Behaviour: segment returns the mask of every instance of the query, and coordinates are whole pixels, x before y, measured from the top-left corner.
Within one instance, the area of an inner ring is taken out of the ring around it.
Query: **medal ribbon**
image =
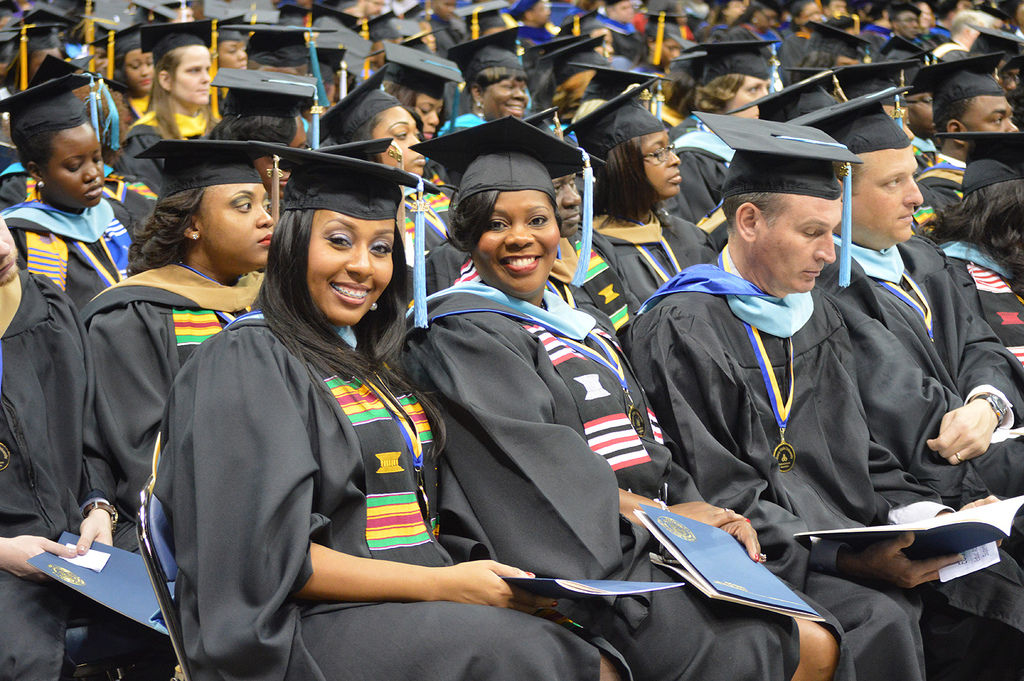
[[[414,459],[414,464],[417,470],[421,469],[423,461],[423,450],[421,441],[413,423],[397,399],[384,387],[368,379],[366,382],[389,411],[393,420],[398,426]]]
[[[663,238],[659,241],[676,271],[670,275],[665,268],[661,265],[645,245],[635,244],[635,246],[647,262],[656,272],[663,282],[667,282],[673,275],[682,271],[677,258],[668,243]]]
[[[783,441],[785,430],[794,400],[794,363],[792,338],[788,339],[789,390],[788,395],[784,401],[772,366],[758,329],[744,322],[751,343],[757,355],[758,362],[777,424],[780,429],[780,434]]]
[[[892,282],[878,280],[879,283],[921,315],[924,321],[929,338],[933,340],[933,317],[931,307],[923,293],[909,275],[904,274],[903,278],[907,283],[916,295],[920,302],[912,297],[900,286]]]

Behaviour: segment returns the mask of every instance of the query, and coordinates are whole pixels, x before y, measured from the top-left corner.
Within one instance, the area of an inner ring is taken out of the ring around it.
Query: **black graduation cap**
[[[94,0],[92,16],[101,26],[108,29],[119,30],[139,23],[145,18],[139,10],[131,5],[127,0]]]
[[[309,51],[306,39],[309,29],[288,25],[259,25],[250,27],[252,32],[246,49],[249,60],[264,66],[283,67],[309,66]]]
[[[136,15],[136,20],[140,22],[146,22],[150,20],[150,17],[157,18],[162,18],[168,20],[174,20],[177,16],[176,10],[170,8],[154,0],[132,0],[131,4],[138,8],[142,8],[143,12]]]
[[[594,38],[582,38],[567,46],[546,55],[542,61],[542,67],[549,66],[553,70],[555,85],[560,84],[579,73],[600,67],[608,67],[609,63],[608,59],[595,50],[604,44],[604,38],[599,36]]]
[[[893,98],[897,92],[905,91],[906,88],[890,88],[884,91],[866,95],[801,116],[791,121],[795,125],[813,126],[825,132],[843,144],[852,152],[858,154],[887,149],[902,149],[910,146],[911,142],[902,128],[884,109],[882,105]]]
[[[533,68],[544,57],[553,52],[578,42],[583,38],[588,36],[577,36],[570,34],[563,36],[557,36],[547,41],[526,47],[524,52],[522,61],[524,68],[528,70]]]
[[[1024,55],[1018,55],[1008,60],[1002,65],[1001,70],[1002,72],[1010,71],[1015,69],[1019,70],[1024,64]]]
[[[511,75],[519,75],[524,72],[516,54],[518,29],[512,28],[477,39],[457,44],[448,49],[448,58],[458,64],[468,85],[474,83],[481,71],[488,68],[505,69]]]
[[[879,55],[886,61],[923,60],[929,52],[915,43],[902,37],[894,34],[879,50]]]
[[[733,73],[741,74],[767,80],[771,74],[769,60],[765,53],[766,48],[774,41],[742,40],[698,44],[686,49],[683,55],[673,61],[673,65],[678,64],[685,66],[700,84],[706,84],[718,77]]]
[[[650,40],[656,40],[659,29],[661,26],[663,38],[672,40],[682,47],[685,47],[693,45],[692,41],[688,41],[683,36],[678,21],[680,19],[685,19],[685,16],[675,14],[666,12],[646,13],[647,21],[645,29],[645,37]]]
[[[528,11],[537,4],[541,0],[516,0],[516,2],[507,8],[507,13],[511,16],[517,19],[520,19],[524,13]]]
[[[919,63],[912,60],[897,62],[893,61],[851,65],[838,67],[834,71],[838,82],[846,98],[851,99],[893,87],[898,87],[906,83],[910,83],[920,67]]]
[[[484,32],[496,29],[513,28],[517,23],[507,14],[508,4],[505,0],[490,0],[490,1],[467,5],[467,6],[455,9],[455,15],[464,19],[470,32],[470,38],[480,38]]]
[[[108,54],[108,58],[115,59],[119,56],[124,56],[129,52],[136,49],[141,49],[141,24],[136,24],[115,32],[113,36],[114,48],[114,54]],[[110,43],[109,35],[103,35],[105,36],[95,39],[92,44],[98,47],[108,47]]]
[[[145,25],[141,28],[140,37],[140,46],[143,52],[152,52],[154,64],[159,64],[161,60],[167,53],[176,48],[195,45],[209,47],[211,43],[212,25],[212,19],[194,22],[178,23],[162,23]]]
[[[1001,52],[947,62],[942,62],[922,68],[913,81],[914,93],[931,92],[933,96],[933,110],[945,109],[952,102],[979,96],[1004,96],[1004,91],[993,75],[1003,56]]]
[[[609,100],[622,93],[630,86],[643,84],[655,79],[665,79],[653,74],[602,67],[591,67],[595,71],[595,75],[588,85],[582,97],[581,102],[593,100]],[[580,64],[581,68],[587,64]]]
[[[29,87],[34,87],[48,81],[63,77],[70,74],[77,74],[88,71],[88,63],[91,59],[88,55],[75,59],[66,61],[51,55],[46,55],[29,83]],[[128,89],[126,85],[111,79],[104,79],[105,83],[113,90],[125,93]]]
[[[409,35],[413,35],[421,30],[417,21],[399,19],[393,11],[388,11],[368,19],[366,29],[372,42],[397,41]]]
[[[349,29],[338,27],[328,34],[321,34],[317,36],[317,58],[320,63],[330,65],[332,72],[340,69],[342,60],[346,63],[350,71],[354,73],[359,72],[362,68],[365,60],[372,50],[372,44]]]
[[[826,71],[767,95],[744,106],[725,113],[734,114],[757,105],[759,111],[758,118],[765,120],[785,122],[800,116],[832,105],[836,101],[827,89],[831,84],[831,80],[828,76],[830,72]]]
[[[293,2],[283,2],[278,5],[278,12],[279,12],[277,24],[280,25],[305,27],[312,10],[301,7]]]
[[[870,47],[870,41],[849,33],[842,29],[820,22],[810,21],[806,25],[814,31],[808,43],[808,51],[823,51],[859,60],[861,51]]]
[[[457,194],[457,200],[488,190],[510,191],[538,190],[554,198],[555,194],[551,179],[579,172],[584,166],[581,151],[532,125],[514,117],[508,116],[503,118],[414,145],[413,149],[442,164],[451,172],[463,174]]]
[[[267,116],[283,118],[293,118],[299,115],[316,95],[316,79],[284,73],[226,68],[219,70],[211,86],[228,88],[228,92],[221,105],[221,112],[225,115],[254,116]]]
[[[974,9],[987,14],[1003,22],[1009,22],[1013,21],[1013,18],[999,7],[997,3],[993,2],[983,2],[975,5]]]
[[[428,52],[433,54],[425,40],[429,36],[433,35],[440,32],[445,29],[438,28],[434,29],[423,30],[411,36],[405,38],[398,44],[423,52]]]
[[[310,11],[312,15],[312,25],[315,27],[335,27],[339,25],[350,29],[357,30],[360,24],[360,18],[331,6],[319,3],[314,3]]]
[[[291,170],[291,176],[285,188],[281,201],[281,210],[329,210],[360,219],[373,220],[394,220],[402,199],[401,186],[416,187],[422,178],[397,168],[376,163],[360,158],[381,141],[374,140],[358,145],[344,145],[340,147],[327,147],[314,151],[267,143],[251,143],[259,156],[279,155],[283,167]],[[425,182],[425,191],[440,193],[439,189]]]
[[[163,159],[164,165],[162,173],[163,181],[161,196],[168,196],[187,190],[227,184],[260,184],[261,179],[251,161],[259,155],[250,142],[210,140],[166,140],[161,140],[138,154],[139,158]]]
[[[217,19],[221,22],[242,23],[264,23],[273,24],[277,23],[280,13],[271,2],[259,2],[251,0],[203,0],[203,17]]]
[[[592,10],[588,12],[582,12],[578,11],[564,19],[559,29],[559,35],[588,36],[593,30],[604,29],[608,27],[600,20],[598,10]]]
[[[642,85],[617,95],[584,116],[573,121],[566,131],[575,133],[581,146],[594,156],[605,159],[610,150],[623,142],[643,135],[664,131],[664,125],[648,109],[637,102],[636,97],[652,86],[656,80],[652,78]]]
[[[401,45],[388,43],[384,45],[386,59],[388,63],[386,79],[390,81],[438,99],[443,98],[445,85],[450,82],[458,83],[462,81],[462,74],[456,63],[438,56]]]
[[[321,119],[321,144],[352,142],[354,134],[375,116],[386,109],[403,106],[396,98],[380,89],[385,76],[385,70],[381,69],[361,83],[325,113]]]
[[[963,179],[962,188],[964,196],[989,185],[1014,180],[1024,179],[1024,132],[964,132],[962,133],[939,133],[936,137],[956,139],[969,143],[966,168]]]
[[[739,194],[759,192],[805,195],[833,200],[841,196],[841,187],[835,175],[833,163],[860,163],[858,157],[830,136],[815,128],[786,123],[698,112],[694,114],[729,146],[736,151],[728,169],[722,189],[723,198]]]
[[[14,43],[16,47],[23,27],[27,40],[27,51],[32,52],[56,49],[63,49],[62,33],[72,28],[73,23],[61,14],[56,13],[44,7],[40,7],[25,14],[17,25],[6,30],[5,35],[9,36],[14,35]]]
[[[902,12],[912,12],[916,17],[920,17],[922,11],[916,6],[909,2],[894,2],[888,6],[887,10],[890,20],[892,20]]]
[[[9,112],[12,135],[18,134],[27,139],[41,133],[63,130],[77,127],[89,121],[85,103],[74,94],[72,90],[88,85],[90,80],[87,76],[71,74],[46,82],[11,95],[0,101],[0,111]]]
[[[971,55],[988,54],[998,52],[1004,53],[1008,57],[1015,56],[1021,53],[1021,47],[1024,43],[1024,39],[1013,33],[972,24],[967,24],[973,29],[977,30],[979,34],[972,45],[969,51]]]

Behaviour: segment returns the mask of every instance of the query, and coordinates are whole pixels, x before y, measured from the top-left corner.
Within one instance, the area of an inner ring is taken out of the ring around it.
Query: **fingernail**
[[[554,601],[552,601],[550,607],[554,608],[558,606],[558,601],[556,600]]]
[[[749,518],[748,518],[744,518],[745,522],[747,522],[749,525],[751,522]]]
[[[534,573],[530,572],[526,571],[528,572],[525,572],[525,575],[532,578],[536,576]]]

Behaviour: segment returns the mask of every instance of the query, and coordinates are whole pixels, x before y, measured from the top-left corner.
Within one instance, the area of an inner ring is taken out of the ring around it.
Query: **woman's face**
[[[746,75],[742,84],[737,92],[730,101],[726,103],[724,111],[731,111],[742,106],[744,106],[768,94],[768,81],[766,80]],[[749,118],[757,118],[759,113],[757,107],[751,107],[733,115],[740,117]]]
[[[153,81],[153,60],[152,53],[144,53],[139,49],[134,49],[126,53],[123,67],[125,79],[133,98],[145,97],[150,93]]]
[[[314,215],[308,253],[307,283],[313,302],[334,326],[353,326],[359,322],[386,289],[392,278],[394,265],[392,255],[396,230],[394,220],[364,220],[325,210],[317,210]]]
[[[418,152],[414,151],[410,147],[419,142],[415,120],[409,112],[402,107],[393,107],[381,113],[378,117],[378,121],[371,130],[372,139],[391,137],[399,148],[402,155],[401,164],[395,159],[386,153],[382,155],[380,162],[389,165],[400,167],[404,170],[422,176],[426,158]]]
[[[191,226],[184,231],[190,246],[185,257],[185,263],[201,270],[223,284],[231,286],[240,276],[265,267],[273,229],[273,222],[268,211],[266,190],[262,184],[244,183],[212,186],[205,189],[199,208]]]
[[[480,237],[471,255],[475,266],[484,282],[510,296],[540,305],[550,271],[556,257],[560,234],[553,207],[547,194],[537,189],[499,193],[489,224]]]
[[[55,207],[76,212],[95,206],[101,201],[104,182],[103,162],[100,144],[93,129],[88,123],[76,127],[60,131],[53,139],[51,153],[45,166],[30,162],[27,169],[36,180],[44,184],[40,191],[45,202]]]
[[[211,63],[209,51],[203,46],[191,45],[179,49],[184,50],[179,64],[175,70],[173,76],[166,71],[161,71],[158,75],[159,85],[169,92],[176,105],[185,112],[195,114],[200,108],[210,103],[210,85],[211,79],[209,73]]]
[[[423,93],[417,93],[415,99],[414,107],[423,124],[423,135],[424,139],[431,139],[440,125],[440,118],[443,107],[443,100],[431,96]]]
[[[678,194],[681,181],[679,169],[679,159],[671,149],[667,132],[658,132],[645,135],[640,138],[641,148],[644,160],[644,168],[647,179],[658,196],[658,200],[664,200]],[[660,154],[663,160],[653,155]]]
[[[218,67],[222,68],[247,69],[247,60],[246,43],[242,41],[231,40],[219,42],[217,47],[218,53]]]
[[[527,85],[525,79],[509,77],[488,86],[480,95],[483,117],[487,121],[495,120],[509,115],[519,118],[523,117],[527,103]]]

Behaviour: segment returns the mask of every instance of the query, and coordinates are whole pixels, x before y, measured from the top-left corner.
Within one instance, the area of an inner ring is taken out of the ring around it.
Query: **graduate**
[[[924,597],[929,624],[941,621],[957,635],[929,648],[928,670],[942,670],[942,678],[975,678],[1004,673],[1006,660],[1018,654],[1010,645],[991,650],[977,631],[959,625],[978,620],[961,611],[999,612],[998,599],[987,600],[971,588],[971,574],[943,585],[943,597],[913,586],[937,580],[939,568],[959,561],[959,554],[911,561],[899,550],[913,541],[913,535],[872,545],[859,552],[822,540],[807,547],[793,539],[793,532],[907,521],[932,516],[945,509],[936,495],[902,469],[892,453],[872,441],[859,395],[856,357],[839,309],[814,288],[822,266],[836,259],[831,230],[841,221],[841,188],[832,163],[857,163],[857,157],[822,132],[803,126],[701,114],[702,120],[737,150],[724,188],[724,209],[730,221],[730,238],[716,265],[691,267],[649,300],[626,334],[627,350],[668,439],[677,441],[684,464],[704,498],[750,517],[773,572],[814,599],[837,618],[845,630],[840,661],[853,665],[857,678],[925,679],[925,664],[919,627]],[[985,620],[1010,641],[1017,635],[1006,624]]]
[[[661,210],[661,202],[673,199],[683,185],[678,159],[669,145],[668,135],[660,121],[635,100],[646,88],[642,86],[618,95],[585,116],[575,120],[566,130],[576,134],[581,145],[590,154],[604,160],[606,165],[596,172],[594,229],[612,245],[620,279],[628,286],[633,298],[642,302],[665,282],[689,265],[709,260],[714,256],[707,243],[707,236],[693,224]]]
[[[139,493],[151,472],[152,456],[167,394],[179,369],[198,346],[241,313],[246,312],[256,297],[262,276],[256,271],[265,268],[273,224],[266,208],[267,193],[250,158],[258,153],[244,142],[164,140],[144,154],[164,160],[165,192],[132,247],[128,278],[96,297],[82,313],[95,353],[97,380],[97,411],[104,434],[117,465],[117,506],[129,525],[138,511]]]
[[[108,65],[105,74],[107,78],[119,81],[127,86],[126,100],[131,118],[129,125],[142,117],[148,111],[154,76],[153,54],[141,50],[141,25],[134,25],[115,33],[113,38],[105,37],[93,43],[107,48],[113,43],[114,50],[112,55],[108,54]]]
[[[448,112],[444,111],[444,93],[449,83],[458,84],[464,79],[458,65],[451,61],[402,45],[387,44],[384,48],[388,65],[383,88],[421,120],[421,133],[424,140],[433,138],[441,124],[447,120]]]
[[[993,493],[1012,495],[1024,490],[1024,466],[1017,466],[1020,445],[1012,440],[989,448],[994,429],[1011,427],[1017,419],[1013,408],[1024,400],[1024,373],[1019,362],[999,342],[983,318],[970,279],[953,265],[930,240],[913,234],[912,213],[922,198],[912,178],[916,164],[908,137],[879,104],[892,93],[891,89],[795,119],[829,132],[860,155],[863,164],[852,173],[850,254],[854,262],[849,287],[839,287],[838,267],[825,268],[819,284],[844,312],[864,314],[884,324],[924,373],[949,391],[949,400],[940,420],[917,444],[922,452],[927,448],[953,466],[978,456],[975,466]],[[944,498],[956,492],[943,489]],[[903,398],[896,397],[889,411]]]
[[[423,388],[442,398],[448,442],[440,467],[442,542],[461,552],[471,551],[519,564],[541,576],[651,580],[669,579],[649,562],[650,538],[643,528],[626,522],[636,504],[658,498],[678,511],[718,526],[736,535],[752,558],[758,553],[756,541],[743,518],[703,503],[684,473],[672,463],[670,451],[614,338],[596,328],[594,318],[569,306],[545,287],[560,238],[552,179],[582,168],[580,151],[531,126],[507,118],[457,134],[463,144],[442,148],[443,137],[421,147],[463,173],[453,213],[453,242],[472,257],[481,280],[461,283],[428,298],[427,328],[410,330],[405,353],[409,370]],[[624,653],[635,679],[790,679],[797,663],[794,621],[755,610],[724,608],[689,591],[658,591],[641,600],[618,599],[612,604],[591,600],[563,604],[559,610],[590,633],[602,636]],[[807,663],[820,662],[831,636],[815,624],[799,637]],[[516,399],[495,399],[496,394],[514,395]]]
[[[405,331],[405,257],[397,218],[402,186],[416,186],[419,178],[394,168],[320,152],[283,148],[268,150],[296,164],[282,200],[282,218],[273,239],[258,311],[240,318],[197,350],[179,373],[168,400],[154,490],[170,517],[179,572],[175,591],[190,663],[197,679],[353,679],[365,676],[477,679],[555,678],[571,680],[617,678],[596,648],[557,623],[527,614],[552,603],[510,588],[499,576],[526,575],[517,568],[485,560],[455,565],[432,534],[437,513],[434,468],[444,431],[433,407],[415,392],[400,372],[396,356]]]
[[[525,115],[529,100],[526,73],[516,54],[517,46],[515,29],[508,29],[457,45],[449,50],[448,57],[458,65],[465,79],[465,87],[461,94],[469,108],[469,112],[460,114],[458,110],[452,111],[452,118],[441,127],[441,134],[469,127],[509,115],[521,118]]]
[[[47,277],[66,293],[78,307],[84,306],[93,296],[122,278],[127,266],[130,237],[124,226],[117,218],[111,201],[104,196],[104,167],[99,140],[89,120],[88,108],[72,91],[89,83],[88,76],[67,75],[0,100],[0,110],[10,112],[12,136],[22,165],[36,183],[36,197],[6,209],[0,214],[7,222],[29,270]]]

